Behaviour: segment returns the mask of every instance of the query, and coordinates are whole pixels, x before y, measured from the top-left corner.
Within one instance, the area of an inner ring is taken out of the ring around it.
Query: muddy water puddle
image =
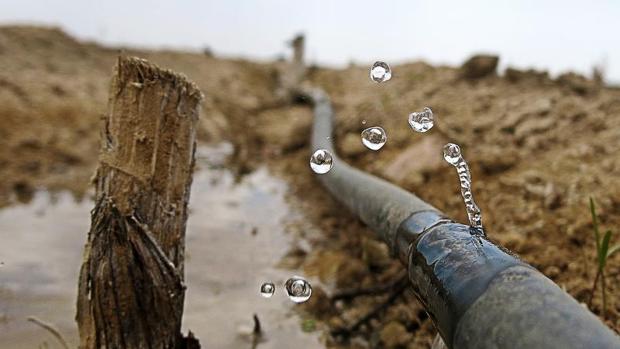
[[[290,247],[294,238],[285,232],[286,224],[304,218],[286,203],[287,183],[270,175],[268,168],[261,168],[237,182],[229,170],[221,165],[232,149],[227,143],[212,147],[200,147],[197,152],[197,170],[193,180],[186,244],[186,294],[183,331],[191,330],[200,340],[203,348],[252,348],[252,342],[248,334],[253,327],[252,315],[257,313],[266,336],[256,348],[320,348],[318,334],[301,332],[300,319],[294,311],[295,305],[286,297],[283,283],[296,272],[275,267]],[[41,190],[30,203],[17,205],[0,210],[0,264],[0,295],[0,348],[37,348],[46,341],[51,349],[61,347],[49,333],[26,320],[28,316],[34,316],[57,327],[72,347],[77,347],[77,329],[74,321],[77,280],[83,247],[90,222],[91,200],[76,202],[69,193],[51,194]],[[276,285],[275,295],[267,300],[259,295],[260,285],[268,280]]]

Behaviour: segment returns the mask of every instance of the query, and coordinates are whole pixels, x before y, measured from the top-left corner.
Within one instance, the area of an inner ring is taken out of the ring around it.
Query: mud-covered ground
[[[459,221],[466,222],[455,170],[442,160],[441,148],[448,140],[460,145],[472,171],[474,195],[483,213],[483,222],[490,238],[513,251],[558,283],[581,302],[587,302],[595,271],[595,247],[587,198],[592,197],[597,203],[602,229],[620,230],[620,91],[570,73],[553,79],[542,72],[511,71],[505,74],[466,80],[458,68],[433,66],[420,62],[395,66],[392,80],[381,85],[370,82],[366,65],[340,70],[310,68],[308,76],[310,82],[325,89],[332,97],[337,115],[335,140],[342,159],[406,188]],[[324,332],[324,341],[331,347],[427,348],[435,333],[431,323],[409,290],[348,336],[329,337],[328,333],[355,322],[372,308],[383,303],[393,290],[387,289],[384,294],[331,302],[329,296],[341,290],[387,284],[398,277],[401,267],[367,229],[327,195],[308,167],[311,112],[307,106],[282,103],[275,97],[280,63],[261,63],[212,57],[208,54],[159,51],[127,50],[122,53],[136,55],[185,74],[199,85],[205,94],[199,132],[201,142],[209,143],[230,140],[236,147],[230,166],[240,177],[264,164],[289,183],[291,201],[317,229],[307,233],[303,225],[288,227],[311,243],[293,247],[281,265],[302,268],[306,274],[323,281],[302,311],[318,320],[306,329]],[[29,200],[37,189],[70,190],[79,198],[87,193],[97,159],[100,118],[106,111],[108,84],[119,50],[78,42],[57,29],[26,27],[0,27],[0,207]],[[608,310],[604,321],[614,329],[620,331],[620,255],[616,255],[607,265]],[[434,110],[436,126],[426,134],[414,133],[407,124],[407,115],[428,105]],[[381,125],[388,134],[388,144],[377,153],[366,149],[360,142],[360,133],[365,127]],[[597,291],[591,310],[603,318],[602,299]]]

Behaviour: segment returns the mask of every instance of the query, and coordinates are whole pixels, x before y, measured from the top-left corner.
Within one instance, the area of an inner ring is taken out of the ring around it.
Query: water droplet
[[[470,170],[464,158],[463,157],[459,146],[453,143],[449,143],[444,146],[443,151],[444,159],[456,168],[459,179],[461,191],[470,225],[475,228],[480,232],[484,233],[481,221],[481,211],[475,202],[471,188],[471,184],[472,182]]]
[[[372,65],[370,72],[370,77],[372,81],[378,83],[385,82],[391,79],[392,74],[389,66],[386,62],[378,61]]]
[[[453,165],[456,165],[461,157],[461,151],[459,146],[453,143],[447,143],[443,148],[443,155],[445,160],[449,163]]]
[[[367,122],[364,118],[364,121],[363,119],[361,123],[364,125],[366,125]]]
[[[375,151],[381,149],[385,144],[387,140],[387,136],[385,130],[380,127],[371,127],[366,129],[361,133],[362,139],[362,143],[368,148]]]
[[[275,286],[274,284],[270,282],[266,282],[261,285],[260,292],[262,296],[266,298],[270,298],[274,295],[275,291]]]
[[[415,131],[420,132],[426,132],[431,129],[434,125],[434,118],[433,113],[431,109],[427,107],[425,107],[422,112],[414,112],[410,114],[408,120],[409,124]]]
[[[310,166],[313,171],[318,174],[324,174],[330,171],[333,165],[333,158],[332,154],[328,151],[324,149],[319,149],[314,152],[310,159]]]
[[[285,286],[288,295],[291,300],[296,303],[302,303],[308,300],[312,293],[312,288],[308,281],[298,276],[294,276],[286,281]]]

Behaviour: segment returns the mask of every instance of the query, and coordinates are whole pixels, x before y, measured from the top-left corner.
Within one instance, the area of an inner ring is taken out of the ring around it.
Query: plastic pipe
[[[407,268],[411,286],[449,348],[478,349],[491,348],[514,349],[555,348],[620,348],[620,338],[593,314],[541,273],[509,252],[491,242],[465,225],[454,222],[432,206],[410,193],[386,181],[353,168],[337,157],[332,144],[332,123],[334,115],[328,96],[320,88],[305,92],[314,104],[314,119],[311,150],[326,149],[334,156],[334,166],[328,173],[316,176],[330,193],[381,237]]]

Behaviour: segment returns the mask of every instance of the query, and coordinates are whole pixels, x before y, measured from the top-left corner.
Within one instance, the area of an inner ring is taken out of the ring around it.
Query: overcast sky
[[[308,37],[308,59],[319,64],[343,65],[352,60],[363,63],[379,59],[392,63],[416,59],[425,59],[432,63],[458,64],[475,52],[488,52],[500,54],[502,66],[532,67],[549,70],[554,74],[568,70],[575,70],[589,75],[593,65],[605,63],[609,80],[620,83],[620,1],[610,0],[573,1],[569,0],[525,1],[491,0],[446,1],[330,0],[222,0],[218,1],[162,0],[0,0],[0,23],[29,22],[59,25],[71,34],[83,39],[91,39],[108,44],[138,45],[144,47],[164,47],[201,49],[209,46],[216,54],[269,59],[286,52],[284,42],[298,32],[304,32]]]

